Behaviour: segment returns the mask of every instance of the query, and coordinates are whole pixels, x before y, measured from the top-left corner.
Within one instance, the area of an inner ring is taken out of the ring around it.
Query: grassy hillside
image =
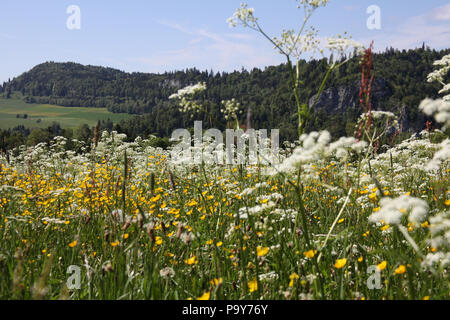
[[[87,124],[93,127],[98,120],[105,120],[109,119],[114,122],[118,122],[131,117],[131,115],[125,114],[109,113],[106,108],[64,107],[46,104],[28,104],[21,100],[17,99],[8,99],[0,98],[0,129],[4,129],[13,128],[17,126],[22,125],[28,128],[45,128],[52,125],[53,122],[58,122],[62,128],[75,128],[82,124]],[[24,120],[24,114],[28,116]],[[20,114],[20,118],[16,117]]]

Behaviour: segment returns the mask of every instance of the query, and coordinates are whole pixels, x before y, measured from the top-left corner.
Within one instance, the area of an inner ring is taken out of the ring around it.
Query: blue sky
[[[172,0],[130,0],[126,1],[86,0],[45,0],[35,1],[15,0],[2,3],[0,13],[0,82],[17,76],[38,64],[47,61],[72,61],[84,64],[107,66],[130,72],[161,72],[196,67],[201,70],[228,71],[278,64],[285,61],[268,42],[255,32],[240,27],[230,28],[226,21],[240,5],[241,0],[194,0],[190,1]],[[367,45],[374,39],[376,51],[390,46],[405,49],[421,46],[423,41],[433,49],[450,48],[450,4],[448,0],[429,0],[425,1],[409,0],[332,0],[325,8],[319,8],[310,22],[320,31],[319,35],[325,37],[348,31],[355,39]],[[296,0],[248,0],[249,7],[253,7],[261,24],[270,36],[278,36],[283,29],[299,27],[303,13],[296,8]],[[81,30],[70,30],[65,26],[69,15],[65,12],[69,5],[78,5],[81,10]],[[365,26],[369,15],[366,10],[371,4],[381,7],[381,30],[370,30]]]

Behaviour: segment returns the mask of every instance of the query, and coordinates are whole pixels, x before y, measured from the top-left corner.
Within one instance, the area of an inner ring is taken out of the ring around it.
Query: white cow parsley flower
[[[285,172],[292,172],[296,170],[301,164],[304,164],[314,160],[320,159],[322,155],[326,150],[326,148],[331,138],[331,134],[327,131],[323,131],[319,132],[312,132],[309,134],[303,134],[300,138],[301,143],[302,141],[302,146],[296,148],[291,156],[286,159],[277,167],[278,171]]]
[[[384,198],[380,200],[380,210],[374,213],[369,217],[369,221],[373,223],[382,222],[386,224],[395,225],[401,224],[401,220],[404,215],[408,215],[408,221],[415,223],[423,221],[426,217],[428,213],[429,208],[427,204],[424,200],[412,197],[405,195],[395,198]]]
[[[230,27],[235,27],[239,24],[243,25],[245,27],[249,26],[250,27],[256,27],[256,23],[258,19],[253,15],[255,9],[247,7],[249,6],[245,3],[241,3],[241,7],[237,9],[233,16],[227,19],[228,24],[229,23]]]
[[[422,112],[429,116],[434,116],[435,120],[439,123],[444,123],[444,129],[450,126],[450,101],[446,101],[442,99],[433,100],[427,98],[420,103],[419,108]]]

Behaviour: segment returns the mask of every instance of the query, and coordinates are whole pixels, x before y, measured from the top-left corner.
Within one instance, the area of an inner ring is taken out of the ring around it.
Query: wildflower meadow
[[[49,144],[43,143],[30,147],[23,146],[0,155],[0,299],[229,300],[285,300],[346,299],[350,300],[449,299],[450,233],[450,142],[449,138],[450,100],[448,79],[450,55],[435,62],[435,71],[425,81],[442,83],[441,99],[423,101],[417,109],[433,119],[439,129],[431,128],[402,139],[398,135],[398,119],[393,113],[371,109],[371,48],[364,48],[349,38],[341,37],[330,38],[327,46],[336,56],[348,49],[360,55],[362,68],[361,99],[361,116],[352,136],[332,139],[328,131],[304,132],[304,124],[308,119],[308,108],[295,93],[300,83],[297,60],[306,44],[317,53],[323,46],[316,42],[316,29],[306,29],[304,24],[299,33],[286,31],[279,40],[268,37],[287,59],[292,71],[292,90],[298,104],[298,141],[281,143],[278,152],[258,152],[256,164],[209,161],[208,155],[225,157],[211,152],[211,141],[204,137],[200,144],[191,144],[175,162],[176,143],[165,149],[154,146],[151,138],[127,142],[124,134],[96,130],[93,141],[70,141],[76,148],[67,148],[67,138],[57,137]],[[200,93],[208,89],[205,83],[198,83],[176,92],[169,98],[180,100],[180,112],[190,113],[194,121],[198,110],[206,111]],[[252,10],[243,5],[229,21],[234,26],[243,25],[266,35]],[[232,129],[239,129],[239,116],[246,107],[235,100],[223,101],[222,114]],[[314,10],[329,1],[298,1],[306,7],[307,21]],[[330,61],[329,72],[335,72],[345,61]],[[195,151],[201,155],[201,161],[193,161]],[[270,149],[270,136],[264,145]]]

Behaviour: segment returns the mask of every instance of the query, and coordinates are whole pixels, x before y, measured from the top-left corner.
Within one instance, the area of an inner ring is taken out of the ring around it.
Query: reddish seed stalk
[[[364,113],[368,114],[367,120],[361,123],[358,129],[357,140],[359,141],[362,135],[362,131],[364,126],[368,133],[370,133],[370,129],[372,122],[372,109],[371,98],[372,88],[374,77],[372,73],[373,55],[372,51],[373,45],[373,40],[370,46],[365,52],[360,62],[361,78],[361,84],[359,94],[360,104],[364,112]]]

